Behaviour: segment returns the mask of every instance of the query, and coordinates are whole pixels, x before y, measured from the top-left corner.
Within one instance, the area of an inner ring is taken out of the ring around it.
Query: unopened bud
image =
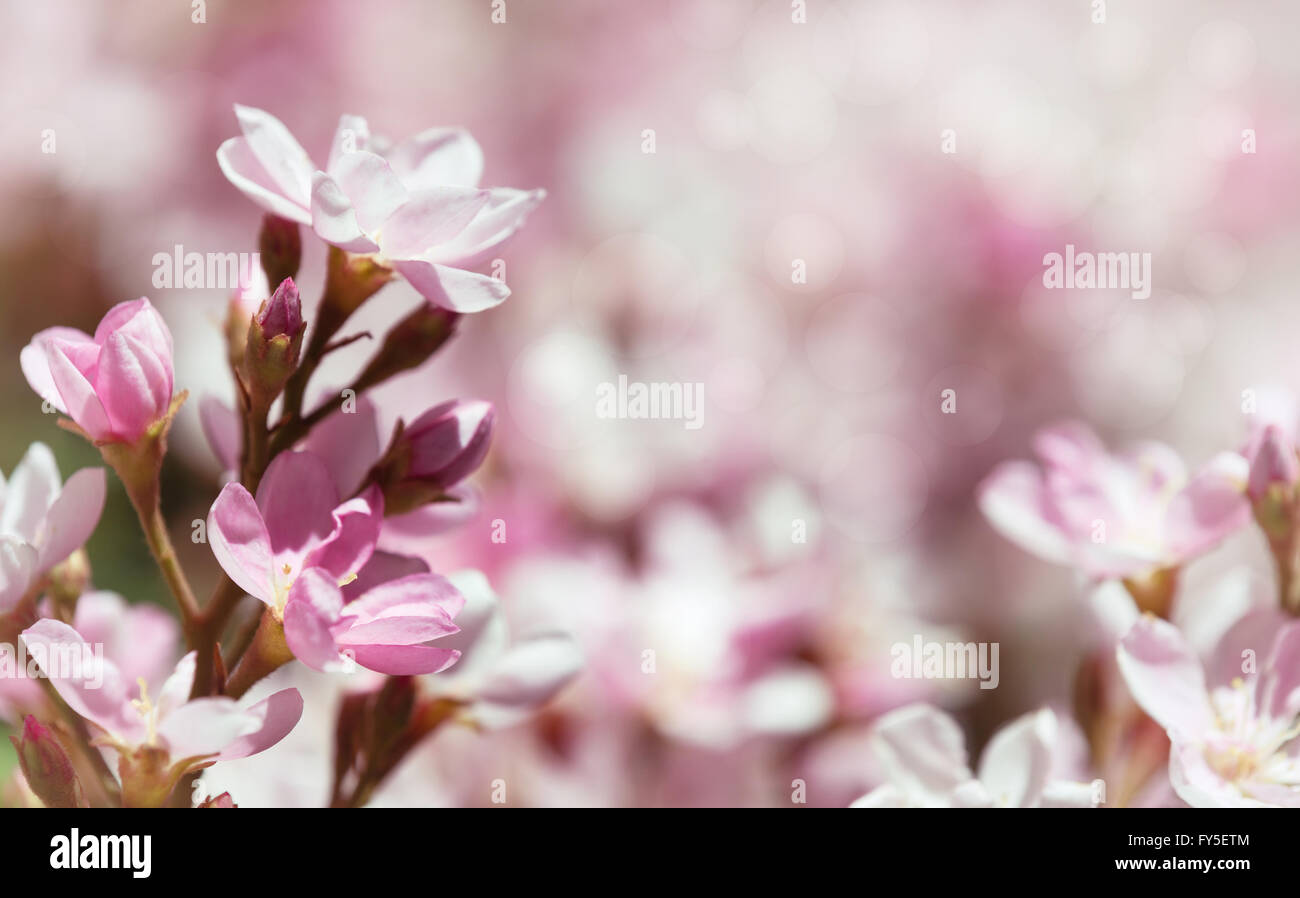
[[[468,401],[452,400],[429,409],[408,426],[399,426],[389,448],[374,470],[373,479],[384,491],[386,511],[391,514],[400,514],[427,503],[445,498],[447,491],[474,472],[481,464],[489,448],[495,414],[490,403],[476,400]]]
[[[48,593],[66,621],[71,619],[78,600],[90,581],[91,571],[88,555],[84,548],[80,548],[50,570]]]
[[[426,361],[453,336],[460,314],[425,303],[395,325],[385,336],[383,344],[359,377],[356,386],[360,389],[365,389],[380,383],[400,373],[417,367]]]
[[[290,277],[281,282],[270,299],[262,303],[258,311],[249,322],[246,349],[242,368],[249,393],[267,406],[279,394],[287,380],[297,367],[305,328],[298,289]]]
[[[198,805],[198,808],[236,808],[239,806],[234,803],[230,793],[226,791],[217,796],[210,798]]]
[[[20,737],[9,736],[17,751],[19,763],[29,786],[47,808],[88,808],[84,792],[68,754],[50,729],[42,725],[32,716],[28,714]]]
[[[259,252],[262,268],[266,275],[268,284],[278,284],[289,278],[297,277],[301,261],[302,247],[300,227],[298,223],[268,213],[264,218],[259,236]]]
[[[1278,427],[1270,424],[1264,431],[1257,449],[1251,461],[1247,491],[1252,502],[1257,502],[1266,497],[1274,487],[1279,486],[1289,490],[1300,480],[1300,462],[1297,458],[1296,450]]]

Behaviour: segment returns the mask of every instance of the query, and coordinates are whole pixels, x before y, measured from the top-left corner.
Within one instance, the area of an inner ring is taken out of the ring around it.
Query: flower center
[[[147,744],[154,745],[157,741],[157,709],[149,698],[147,684],[141,676],[137,681],[141,698],[132,700],[131,704],[145,722],[147,734]]]

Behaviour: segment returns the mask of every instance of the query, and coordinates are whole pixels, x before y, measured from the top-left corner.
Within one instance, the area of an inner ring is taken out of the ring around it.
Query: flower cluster
[[[179,622],[151,606],[131,606],[115,594],[95,590],[84,546],[99,518],[107,490],[103,468],[84,469],[62,481],[49,448],[34,443],[0,491],[0,636],[20,643],[47,689],[17,677],[0,681],[0,715],[21,728],[15,738],[27,802],[49,806],[191,806],[193,778],[209,767],[267,751],[289,736],[309,709],[296,686],[250,696],[270,674],[298,661],[316,677],[370,671],[339,710],[336,805],[361,805],[410,750],[443,724],[481,724],[492,707],[525,714],[553,696],[581,666],[573,640],[561,633],[502,645],[496,604],[480,574],[435,574],[422,556],[388,549],[390,528],[399,521],[404,540],[453,528],[474,510],[467,479],[483,464],[492,438],[494,410],[476,399],[429,402],[406,423],[400,415],[385,447],[372,388],[425,363],[453,336],[459,316],[496,306],[510,295],[501,279],[478,271],[518,229],[544,192],[478,187],[484,162],[479,146],[465,131],[436,127],[394,145],[371,132],[364,118],[344,115],[321,170],[280,122],[263,110],[235,107],[242,135],[222,143],[216,158],[230,182],[267,212],[259,240],[264,279],[239,291],[226,310],[226,353],[239,402],[233,409],[208,396],[200,404],[202,422],[228,478],[203,523],[218,584],[207,602],[197,599],[162,515],[161,478],[169,432],[188,395],[176,390],[173,338],[164,318],[146,297],[112,307],[92,334],[57,326],[37,333],[21,354],[22,373],[63,426],[89,440],[121,480],[176,605]],[[341,400],[307,407],[308,388],[323,358],[355,336],[339,336],[355,312],[395,278],[404,279],[429,302],[397,319]],[[329,266],[316,312],[305,310],[298,285],[303,225],[327,245]],[[239,796],[226,794],[202,806],[234,807]],[[455,582],[475,584],[468,596]]]

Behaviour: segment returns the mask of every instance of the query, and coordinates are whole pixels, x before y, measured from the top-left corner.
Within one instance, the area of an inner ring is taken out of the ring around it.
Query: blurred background
[[[166,509],[202,591],[217,572],[208,551],[185,538],[215,496],[220,471],[198,428],[198,396],[230,397],[220,336],[227,291],[154,288],[154,253],[254,251],[260,212],[221,176],[213,153],[237,129],[232,103],[269,110],[320,160],[342,112],[367,116],[373,131],[398,139],[434,125],[465,125],[487,154],[485,184],[546,189],[549,197],[504,254],[512,299],[464,322],[458,340],[427,366],[380,391],[387,421],[454,396],[491,399],[500,417],[476,519],[421,551],[436,570],[483,569],[519,628],[545,623],[575,633],[588,660],[584,673],[534,721],[499,732],[441,732],[377,799],[382,804],[488,804],[492,779],[511,782],[511,805],[789,805],[799,779],[809,805],[845,805],[878,781],[863,738],[879,713],[919,699],[953,710],[975,749],[1009,717],[1046,703],[1065,710],[1090,623],[1078,582],[999,539],[974,509],[972,488],[1000,459],[1026,456],[1032,431],[1067,416],[1088,420],[1109,443],[1163,438],[1193,466],[1241,439],[1241,391],[1268,383],[1298,386],[1295,230],[1300,222],[1300,56],[1293,47],[1300,11],[1270,2],[883,2],[676,0],[652,4],[527,0],[239,2],[4,2],[0,43],[0,358],[0,469],[8,473],[33,439],[50,444],[65,476],[99,458],[57,426],[22,379],[16,354],[35,331],[58,323],[90,329],[111,303],[149,294],[177,334],[177,387],[190,389],[167,468]],[[119,487],[89,548],[96,585],[144,603],[166,596]],[[1000,642],[1001,684],[892,678],[890,646],[914,636]],[[1044,289],[1043,256],[1065,247],[1151,254],[1154,291]],[[703,425],[597,417],[596,387],[623,374],[631,381],[704,384]],[[319,802],[329,761],[327,703],[315,742],[304,743],[301,792],[248,774],[240,804]],[[419,299],[398,283],[362,311],[376,327]],[[360,343],[339,354],[323,378],[341,384],[369,351]],[[320,289],[324,250],[308,239],[303,299]],[[955,390],[957,413],[942,413],[942,391]]]

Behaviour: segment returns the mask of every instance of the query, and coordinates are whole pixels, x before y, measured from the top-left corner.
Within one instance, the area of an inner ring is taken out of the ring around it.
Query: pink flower
[[[482,462],[490,445],[494,414],[491,404],[483,401],[452,400],[435,406],[422,414],[403,430],[399,445],[404,457],[403,474],[405,478],[420,481],[444,489],[454,486],[475,471]]]
[[[0,474],[0,613],[11,610],[39,578],[82,546],[98,522],[105,499],[105,476],[102,468],[81,469],[63,484],[52,452],[43,443],[33,443],[6,482]]]
[[[1136,622],[1117,649],[1120,669],[1136,702],[1168,732],[1171,743],[1169,772],[1172,785],[1181,799],[1196,807],[1249,807],[1272,806],[1300,807],[1300,759],[1296,755],[1300,701],[1300,622],[1285,623],[1276,633],[1262,672],[1209,688],[1202,664],[1181,633],[1172,624],[1146,615]]]
[[[477,570],[468,570],[455,573],[449,578],[463,597],[464,608],[455,618],[461,630],[442,644],[464,655],[449,673],[428,679],[424,685],[429,692],[457,700],[466,706],[465,716],[484,726],[512,725],[555,696],[583,669],[583,655],[572,635],[556,631],[539,631],[512,640],[504,613],[485,576]]]
[[[312,227],[320,238],[349,252],[374,255],[404,276],[416,290],[435,304],[459,312],[475,312],[501,303],[510,293],[499,279],[465,270],[482,264],[521,227],[525,218],[544,198],[544,190],[478,189],[483,167],[482,150],[469,134],[459,129],[433,128],[389,147],[371,135],[364,117],[342,115],[325,170],[320,170],[285,126],[263,110],[238,105],[234,108],[244,136],[229,139],[217,150],[218,162],[229,181],[265,210]]]
[[[192,652],[181,659],[170,676],[152,692],[142,676],[131,688],[119,667],[107,658],[92,664],[52,664],[45,673],[61,698],[79,715],[100,729],[103,741],[127,757],[146,747],[167,752],[169,776],[176,777],[214,762],[246,757],[271,747],[287,735],[300,718],[304,704],[297,689],[286,689],[247,707],[226,696],[188,700],[193,683],[196,655]],[[21,634],[30,651],[48,658],[91,658],[92,649],[79,632],[58,620],[42,619]]]
[[[1058,723],[1054,713],[1047,709],[1025,714],[1000,729],[985,748],[977,775],[970,770],[961,730],[950,716],[929,705],[917,704],[898,709],[881,717],[876,724],[871,743],[889,782],[855,801],[852,807],[1095,807],[1091,785],[1061,780],[1054,775],[1058,765]]]
[[[100,322],[93,337],[73,328],[53,327],[37,333],[20,354],[21,369],[32,388],[56,409],[67,415],[95,441],[133,443],[168,413],[173,393],[173,341],[166,324],[146,298],[114,305]]]
[[[383,519],[383,499],[376,487],[342,504],[328,468],[314,453],[300,451],[280,454],[267,469],[255,500],[240,483],[227,484],[213,504],[208,523],[209,539],[219,564],[240,587],[269,606],[284,626],[286,643],[297,658],[318,671],[344,666],[347,657],[366,668],[393,675],[437,672],[455,663],[460,652],[424,645],[430,641],[459,632],[452,620],[464,604],[461,595],[443,578],[426,572],[384,579],[398,570],[374,552]],[[365,591],[349,603],[342,588],[364,576]],[[382,574],[369,569],[372,556],[385,567]]]
[[[277,456],[267,469],[259,485],[256,499],[239,483],[227,483],[212,505],[208,519],[208,537],[218,563],[237,585],[266,604],[282,619],[291,591],[300,575],[310,569],[318,569],[338,586],[354,580],[374,551],[383,517],[382,497],[376,488],[343,503],[323,462],[309,452],[286,452]]]
[[[1041,431],[1034,440],[1043,467],[1022,460],[1003,463],[978,488],[979,507],[997,530],[1026,550],[1048,560],[1077,567],[1094,578],[1128,577],[1180,564],[1209,549],[1250,520],[1250,509],[1243,495],[1248,475],[1246,460],[1234,453],[1220,453],[1190,479],[1181,461],[1171,449],[1158,443],[1145,443],[1122,455],[1110,455],[1084,424],[1067,424]]]

